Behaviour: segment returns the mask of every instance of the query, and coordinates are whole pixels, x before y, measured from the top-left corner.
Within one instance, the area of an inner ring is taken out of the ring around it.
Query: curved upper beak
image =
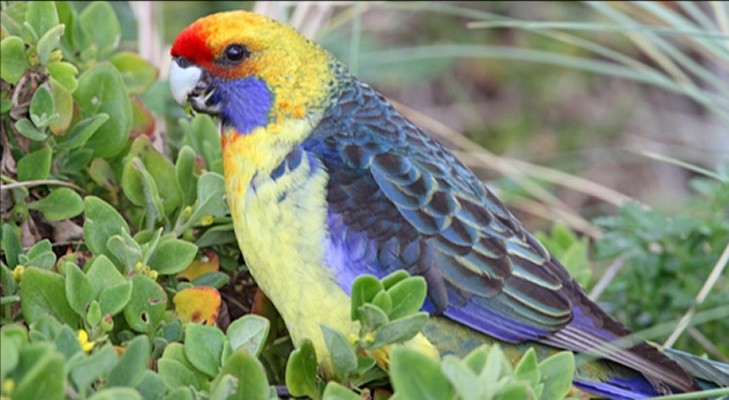
[[[169,75],[169,82],[172,95],[176,102],[183,106],[188,102],[197,111],[210,114],[217,114],[219,109],[211,76],[207,72],[183,59],[175,58],[171,63]]]

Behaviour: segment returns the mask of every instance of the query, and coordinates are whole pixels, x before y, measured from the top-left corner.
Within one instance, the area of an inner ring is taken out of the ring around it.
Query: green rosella
[[[563,266],[536,240],[481,181],[450,152],[393,108],[380,94],[354,76],[328,52],[285,25],[256,14],[242,11],[216,14],[198,20],[181,32],[172,46],[171,88],[176,101],[220,118],[226,191],[237,239],[254,279],[280,312],[295,344],[307,337],[313,341],[325,372],[331,369],[320,327],[323,323],[346,334],[357,333],[357,324],[350,319],[350,290],[355,277],[366,273],[381,277],[401,268],[426,279],[429,293],[423,309],[434,315],[423,333],[403,344],[436,357],[441,353],[463,353],[467,347],[499,340],[516,351],[526,345],[596,354],[601,360],[579,367],[573,383],[581,389],[611,398],[634,398],[698,390],[697,382],[679,365],[645,342],[626,349],[608,343],[631,333],[591,301]],[[386,353],[379,361],[386,363]]]

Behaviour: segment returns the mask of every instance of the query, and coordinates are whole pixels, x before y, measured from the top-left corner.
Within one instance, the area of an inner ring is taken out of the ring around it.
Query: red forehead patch
[[[181,56],[198,65],[207,62],[212,61],[213,55],[199,29],[197,25],[192,25],[181,32],[177,37],[171,49],[171,56],[176,57]]]

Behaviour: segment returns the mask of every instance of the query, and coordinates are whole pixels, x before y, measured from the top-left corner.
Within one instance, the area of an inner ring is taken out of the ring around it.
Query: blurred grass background
[[[617,214],[620,207],[634,200],[669,215],[681,212],[693,196],[689,180],[729,163],[729,6],[723,2],[268,2],[194,1],[190,2],[112,2],[123,24],[123,45],[133,48],[160,67],[163,79],[169,64],[169,46],[179,31],[198,18],[214,12],[239,9],[254,10],[289,23],[336,55],[358,76],[392,99],[409,117],[455,149],[462,159],[497,191],[529,229],[547,231],[557,221],[592,239],[600,238],[604,229],[593,223],[594,217]],[[166,82],[160,81],[143,98],[160,119],[157,128],[174,152],[182,134],[176,121],[183,111],[172,102]],[[709,257],[695,273],[698,281],[726,298],[729,285],[721,263]],[[710,339],[699,346],[718,358],[728,359],[729,344]],[[665,321],[624,314],[621,318],[634,328],[647,327]],[[700,288],[691,286],[680,288],[688,308]],[[594,276],[613,278],[604,274],[608,263],[592,265]],[[701,343],[701,334],[694,329],[693,338]],[[74,2],[80,10],[87,2]],[[711,329],[725,329],[726,322]],[[612,308],[621,309],[617,299]]]

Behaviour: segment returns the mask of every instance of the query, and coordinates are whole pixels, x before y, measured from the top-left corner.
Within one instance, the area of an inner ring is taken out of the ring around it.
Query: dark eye
[[[227,47],[224,51],[223,61],[226,63],[237,64],[244,60],[249,55],[249,51],[247,50],[245,46],[238,44],[232,44]]]
[[[189,60],[183,57],[177,56],[179,57],[174,57],[174,61],[177,63],[180,68],[185,69],[191,66],[192,64]]]

